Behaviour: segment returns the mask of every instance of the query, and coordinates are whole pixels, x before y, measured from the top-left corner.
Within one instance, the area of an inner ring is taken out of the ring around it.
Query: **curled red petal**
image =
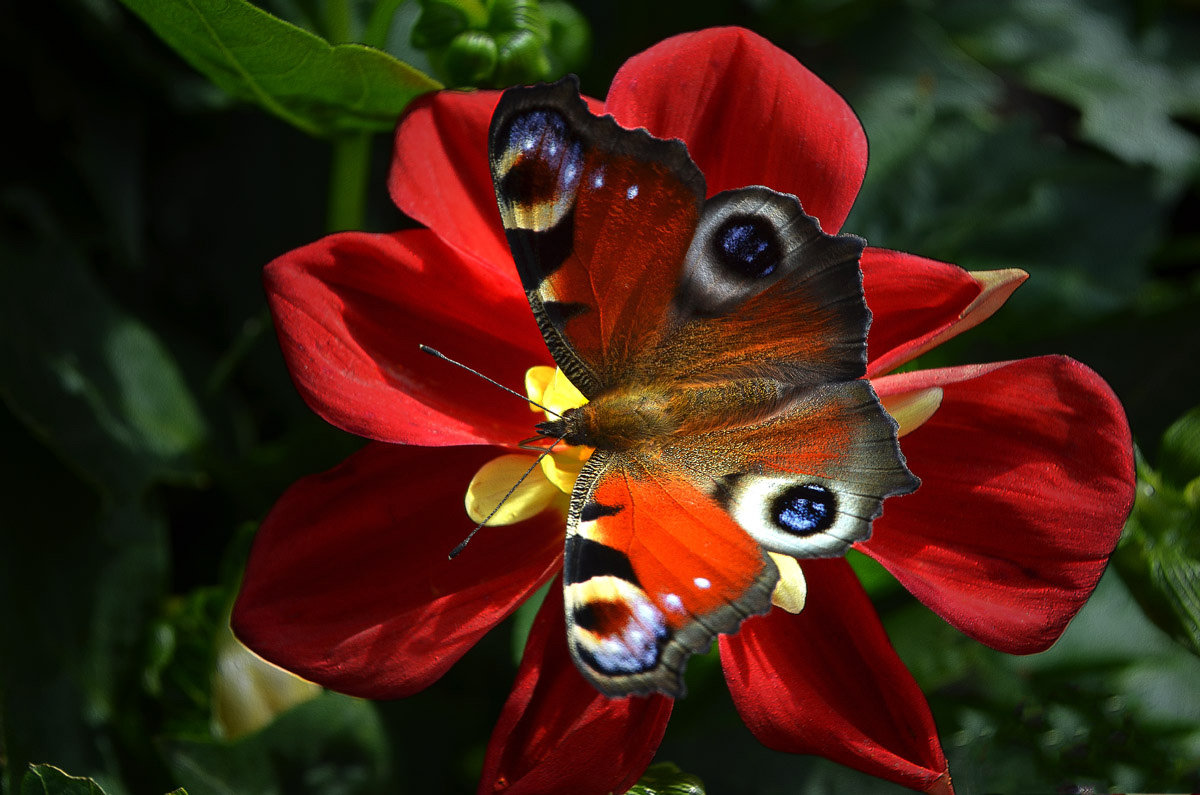
[[[864,291],[872,316],[868,339],[868,375],[873,376],[888,372],[942,342],[979,324],[997,310],[1028,275],[1016,269],[972,273],[954,265],[899,252],[868,247],[861,257]]]
[[[477,468],[502,450],[484,447],[427,448],[373,444],[363,449],[332,470],[300,480],[287,491],[266,518],[256,536],[231,622],[239,639],[264,658],[326,687],[367,698],[395,698],[417,692],[435,681],[482,636],[560,569],[565,520],[551,511],[512,527],[484,528],[456,559],[446,557],[473,527],[462,504],[466,486]]]
[[[943,389],[942,404],[929,420],[900,441],[909,467],[923,482],[914,494],[889,500],[862,549],[883,564],[913,594],[963,632],[995,648],[1012,653],[1031,653],[1049,648],[1089,596],[1106,565],[1133,504],[1135,481],[1130,431],[1120,403],[1105,382],[1087,367],[1066,357],[1051,356],[1005,363],[911,372],[872,380],[880,396],[933,386]]]
[[[614,77],[605,106],[624,127],[645,127],[657,137],[682,139],[706,178],[709,194],[750,185],[763,185],[798,196],[806,212],[819,219],[826,232],[837,232],[848,213],[864,177],[867,160],[867,141],[861,125],[845,100],[791,56],[755,33],[739,28],[717,28],[671,37],[627,61]]]
[[[526,403],[505,397],[481,379],[419,351],[418,344],[427,344],[480,369],[503,383],[521,386],[527,368],[550,361],[522,290],[515,281],[497,278],[483,263],[463,255],[426,230],[411,230],[385,236],[353,232],[333,235],[283,255],[266,267],[264,280],[279,340],[294,382],[308,404],[327,421],[350,432],[381,441],[433,445],[514,442],[531,434],[532,423]]]
[[[553,585],[534,622],[513,690],[491,737],[479,790],[479,794],[543,795],[598,795],[629,790],[648,766],[665,732],[673,701],[660,695],[611,699],[601,694],[578,673],[567,650],[562,589]]]
[[[808,588],[804,611],[795,615],[776,609],[763,616],[747,619],[736,635],[720,635],[720,650],[725,676],[738,711],[754,735],[768,747],[794,753],[817,754],[862,771],[918,790],[951,792],[946,762],[925,697],[891,646],[874,609],[850,567],[843,559],[803,561],[802,565]]]
[[[503,266],[505,276],[516,281],[516,273],[500,221],[487,154],[487,133],[500,91],[442,91],[421,97],[411,103],[397,125],[393,160],[389,174],[388,186],[393,201],[406,214],[437,233],[442,239],[488,263]]]

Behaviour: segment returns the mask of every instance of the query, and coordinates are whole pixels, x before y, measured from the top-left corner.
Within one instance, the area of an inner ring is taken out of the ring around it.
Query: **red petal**
[[[819,219],[826,232],[837,232],[847,215],[863,179],[867,161],[867,141],[856,115],[837,93],[788,54],[752,32],[737,28],[716,28],[672,37],[627,61],[618,72],[607,96],[606,107],[624,127],[647,127],[655,136],[682,139],[706,178],[709,194],[759,183],[798,196],[806,212]]]
[[[972,273],[953,265],[898,252],[868,247],[861,258],[865,294],[872,316],[868,339],[868,375],[873,376],[888,372],[949,338],[977,325],[996,311],[1028,275],[1016,269]]]
[[[520,387],[527,367],[551,361],[520,287],[515,281],[497,278],[486,266],[457,252],[426,230],[412,230],[391,235],[342,232],[288,253],[266,266],[265,283],[280,342],[293,379],[308,404],[327,421],[353,433],[384,441],[434,445],[512,442],[531,434],[531,416],[524,401],[503,396],[483,380],[419,351],[418,343],[430,345],[466,363],[475,365],[501,382]]]
[[[1104,569],[1132,506],[1135,482],[1130,431],[1118,400],[1101,378],[1082,364],[1064,357],[1044,357],[1007,363],[914,372],[872,380],[880,395],[934,386],[944,389],[942,405],[928,421],[900,441],[909,467],[923,482],[915,494],[889,500],[864,550],[886,566],[912,593],[962,631],[994,648],[1013,653],[1031,653],[1050,647],[1088,597]]]
[[[393,698],[413,694],[436,680],[483,635],[560,569],[565,520],[551,511],[512,527],[482,529],[457,559],[447,560],[447,554],[473,527],[462,504],[466,486],[476,469],[499,451],[482,447],[426,448],[371,444],[329,472],[304,478],[286,492],[264,521],[255,540],[233,616],[234,631],[248,646],[268,660],[327,687],[367,698]]]
[[[406,214],[436,232],[443,240],[492,264],[504,264],[507,277],[516,280],[516,272],[502,228],[493,187],[487,152],[487,132],[500,91],[455,92],[443,91],[420,97],[411,104],[397,126],[394,155],[389,176],[389,190],[395,204]]]
[[[585,795],[627,791],[649,765],[665,731],[673,701],[660,695],[609,699],[585,681],[576,669],[567,649],[562,590],[552,586],[533,626],[515,684],[489,744],[479,790],[481,794],[497,792],[527,795],[535,793]]]
[[[747,726],[768,747],[793,753],[818,754],[845,765],[915,789],[948,788],[947,766],[925,698],[891,645],[871,604],[845,559],[802,561],[809,594],[803,611],[796,616],[779,609],[744,622],[738,634],[719,636],[722,664],[734,702]]]

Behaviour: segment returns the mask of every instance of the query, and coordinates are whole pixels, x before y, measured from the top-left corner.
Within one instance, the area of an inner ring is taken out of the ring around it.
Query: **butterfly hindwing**
[[[709,492],[730,516],[768,550],[800,558],[840,556],[854,543],[869,539],[872,520],[880,515],[885,497],[912,492],[920,483],[904,465],[898,446],[895,421],[882,409],[869,383],[865,379],[824,385],[803,394],[776,415],[760,422],[685,438],[664,452],[668,461],[693,462],[699,460],[711,462]]]
[[[720,505],[675,469],[618,455],[596,453],[579,476],[571,501],[564,571],[569,648],[580,670],[600,690],[613,696],[656,691],[678,696],[683,694],[682,671],[689,655],[706,650],[717,633],[733,631],[744,618],[767,611],[778,574],[773,562]]]

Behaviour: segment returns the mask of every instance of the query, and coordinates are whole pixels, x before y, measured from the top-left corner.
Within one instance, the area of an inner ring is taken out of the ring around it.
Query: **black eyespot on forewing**
[[[747,279],[760,279],[770,275],[781,265],[782,249],[777,230],[767,217],[736,213],[726,218],[715,231],[711,239],[712,251],[716,261],[728,271]]]
[[[591,522],[603,517],[616,515],[624,510],[623,506],[611,506],[600,503],[593,500],[583,505],[580,515],[580,522]]]
[[[837,511],[837,502],[834,492],[818,484],[802,484],[792,486],[780,492],[771,502],[770,513],[771,518],[778,527],[786,532],[800,536],[810,536],[826,531],[833,525]]]
[[[592,310],[587,304],[576,302],[544,301],[543,306],[546,313],[551,322],[558,328],[564,327],[568,321]]]
[[[564,573],[564,581],[566,585],[587,581],[593,577],[610,576],[618,578],[641,587],[627,555],[608,545],[577,535],[567,537]]]

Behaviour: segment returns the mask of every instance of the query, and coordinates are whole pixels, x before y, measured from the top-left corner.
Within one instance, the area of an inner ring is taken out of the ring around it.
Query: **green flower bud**
[[[539,43],[544,44],[549,38],[548,25],[537,0],[495,0],[491,10],[489,29],[497,33],[514,33],[520,31],[526,31],[536,36]]]
[[[591,52],[590,28],[585,17],[570,4],[559,0],[545,0],[540,7],[547,24],[550,36],[548,48],[554,74],[562,74],[575,70],[587,62]]]
[[[442,55],[441,67],[450,86],[475,86],[489,83],[497,67],[499,56],[499,51],[495,39],[488,33],[481,31],[466,31],[455,37]]]
[[[412,44],[427,53],[435,72],[448,84],[454,86],[503,86],[541,81],[576,68],[585,61],[590,49],[590,32],[584,18],[563,0],[540,3],[534,0],[421,0],[421,12],[412,34]]]
[[[470,7],[480,5],[476,2],[463,3],[456,0],[421,0],[421,12],[414,26],[411,36],[412,45],[417,49],[426,50],[447,45],[454,37],[471,27],[479,28],[486,24],[487,13],[481,6],[477,9]]]
[[[494,79],[496,85],[515,85],[547,80],[550,74],[550,62],[538,37],[529,31],[522,30],[511,34],[499,36],[499,59]]]

